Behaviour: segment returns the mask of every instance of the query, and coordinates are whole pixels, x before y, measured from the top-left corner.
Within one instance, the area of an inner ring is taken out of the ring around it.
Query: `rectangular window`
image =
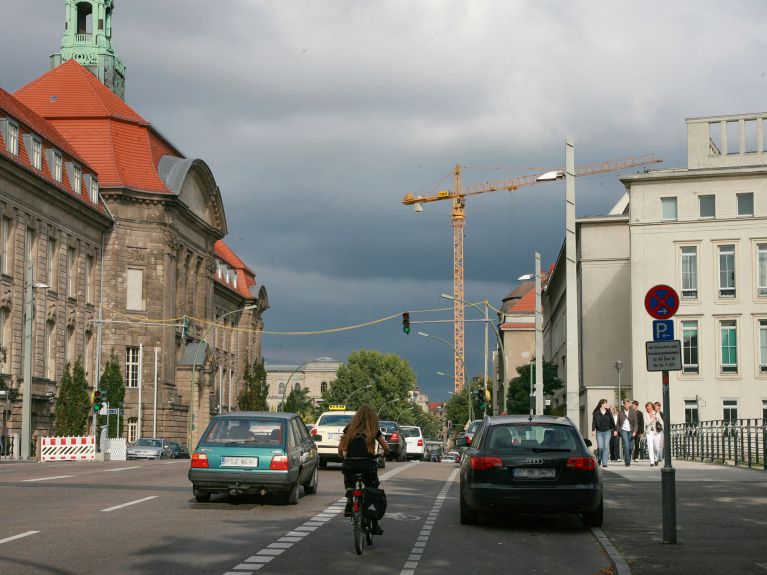
[[[139,380],[139,347],[126,347],[126,387],[131,388],[137,388]]]
[[[86,303],[92,304],[93,300],[95,279],[95,257],[89,254],[86,258],[85,293],[86,291]]]
[[[38,170],[42,170],[42,143],[40,140],[32,138],[31,161],[34,168]]]
[[[6,274],[8,270],[8,263],[10,255],[9,251],[10,249],[11,225],[10,219],[3,216],[0,225],[0,273]]]
[[[138,422],[137,418],[129,418],[127,425],[127,443],[134,443],[138,438]]]
[[[99,189],[98,180],[92,177],[90,180],[90,188],[89,192],[90,194],[90,198],[93,203],[99,203]]]
[[[56,378],[55,370],[56,366],[56,339],[55,324],[52,320],[45,323],[45,337],[44,348],[46,352],[44,359],[44,372],[49,380],[55,380]]]
[[[75,194],[80,195],[82,190],[82,172],[80,167],[74,166],[72,170],[72,176],[73,174],[72,183],[72,189]]]
[[[682,321],[683,373],[699,373],[699,352],[698,323],[697,319],[696,320]]]
[[[736,295],[736,284],[735,280],[736,276],[735,265],[735,245],[719,245],[719,297],[724,298],[734,298]]]
[[[736,422],[738,418],[738,404],[737,400],[723,400],[723,419],[725,422],[732,423]]]
[[[715,195],[700,195],[699,198],[699,218],[715,218]]]
[[[762,417],[763,421],[767,421],[767,400],[762,400]]]
[[[18,156],[19,150],[19,127],[14,123],[9,121],[7,124],[7,138],[6,146],[7,150],[11,155]]]
[[[143,270],[132,268],[127,269],[127,292],[126,305],[128,310],[145,310],[145,304],[143,296]]]
[[[758,282],[757,289],[758,296],[767,296],[767,243],[757,244],[757,278]]]
[[[661,219],[666,221],[677,220],[677,197],[666,197],[661,199]]]
[[[57,240],[50,236],[48,236],[47,251],[47,281],[52,291],[57,291],[57,275],[58,267],[57,244]]]
[[[76,297],[77,283],[77,250],[73,247],[69,247],[67,250],[67,297]]]
[[[5,343],[5,326],[8,315],[8,310],[5,308],[0,308],[0,347],[4,347]],[[0,372],[5,370],[5,364],[7,361],[7,350],[4,351],[0,350],[0,357],[3,361],[3,365],[0,365]]]
[[[53,160],[51,168],[51,174],[54,179],[58,182],[62,182],[62,176],[63,160],[61,155],[54,152],[53,156]]]
[[[725,374],[738,373],[737,327],[735,320],[720,320],[721,354],[721,373]]]
[[[697,274],[697,246],[686,246],[681,248],[682,291],[681,296],[684,299],[697,299],[698,295]]]
[[[744,217],[753,216],[754,212],[753,193],[738,193],[737,196],[737,208],[739,217]]]
[[[695,425],[699,423],[699,419],[698,404],[697,400],[685,400],[685,423],[691,425]]]
[[[761,373],[767,373],[767,320],[759,320],[759,342],[760,347],[759,354],[759,369]]]

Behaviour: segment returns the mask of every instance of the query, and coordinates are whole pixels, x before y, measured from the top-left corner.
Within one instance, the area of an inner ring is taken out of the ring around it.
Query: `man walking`
[[[631,404],[631,409],[636,414],[637,420],[637,432],[634,438],[634,445],[633,460],[636,461],[642,457],[641,448],[641,440],[643,435],[644,425],[644,419],[642,411],[639,408],[639,404],[638,400],[634,400]]]
[[[624,458],[625,466],[630,466],[632,453],[634,444],[634,439],[638,432],[636,411],[631,408],[631,402],[628,398],[623,401],[623,407],[619,410],[618,417],[618,423],[624,451]]]

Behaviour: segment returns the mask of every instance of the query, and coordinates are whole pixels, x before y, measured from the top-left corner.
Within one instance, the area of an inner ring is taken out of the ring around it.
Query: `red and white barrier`
[[[96,452],[95,436],[85,436],[83,437],[45,437],[41,438],[42,443],[41,450],[41,461],[94,461]]]

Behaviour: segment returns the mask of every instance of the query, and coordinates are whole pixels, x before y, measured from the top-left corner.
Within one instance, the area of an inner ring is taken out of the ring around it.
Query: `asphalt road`
[[[270,497],[234,498],[215,496],[207,505],[195,502],[186,476],[189,460],[157,462],[29,463],[0,464],[0,575],[44,574],[67,575],[106,574],[245,574],[252,573],[329,574],[358,573],[373,574],[514,573],[595,575],[606,572],[611,563],[593,533],[572,516],[509,516],[477,526],[461,526],[459,521],[457,465],[438,463],[389,463],[380,473],[389,503],[387,515],[381,523],[385,532],[358,557],[354,550],[351,525],[342,513],[343,486],[340,468],[332,465],[320,473],[319,493],[302,497],[297,506],[286,505]]]

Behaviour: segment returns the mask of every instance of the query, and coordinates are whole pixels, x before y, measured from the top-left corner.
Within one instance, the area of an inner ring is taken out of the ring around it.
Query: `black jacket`
[[[592,421],[592,431],[599,431],[603,432],[608,431],[615,431],[615,424],[611,412],[607,409],[604,416],[598,408],[593,412]]]

